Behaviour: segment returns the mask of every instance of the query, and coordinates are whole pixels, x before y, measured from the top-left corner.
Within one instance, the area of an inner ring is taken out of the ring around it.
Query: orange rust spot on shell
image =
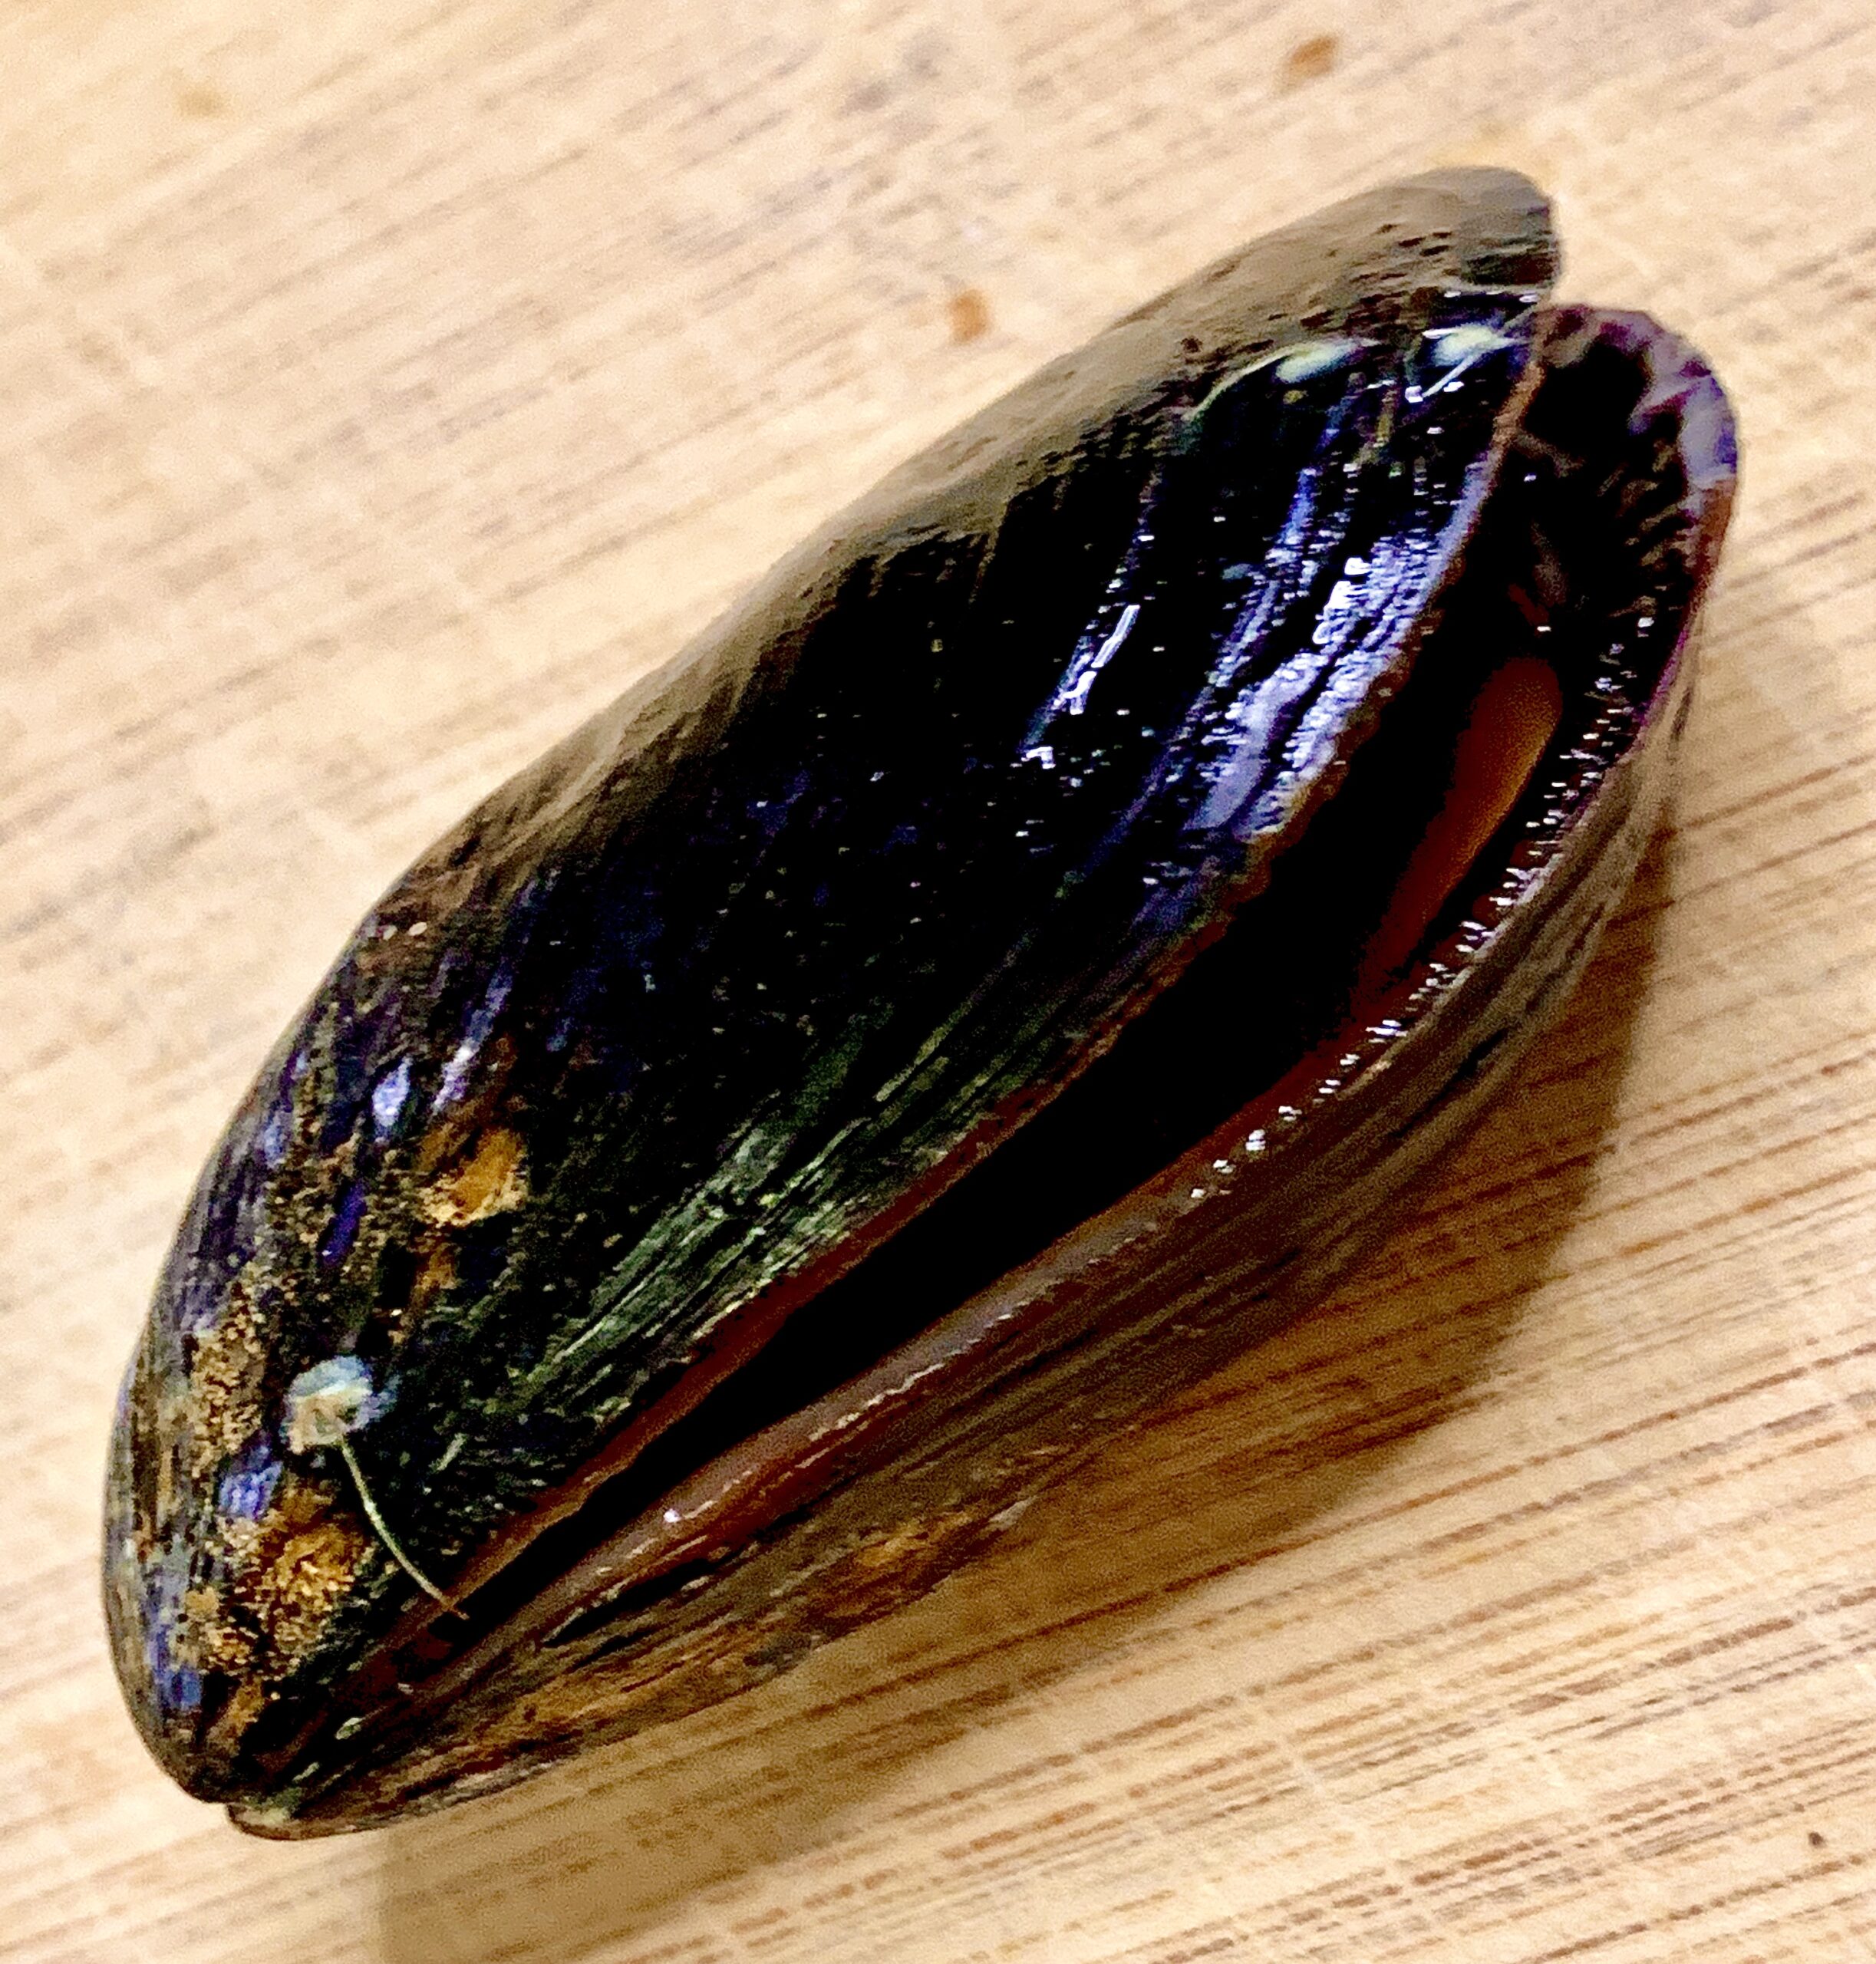
[[[414,1159],[415,1170],[421,1175],[463,1155],[473,1139],[494,1120],[505,1084],[516,1059],[513,1046],[505,1034],[495,1038],[483,1052],[470,1085],[460,1102],[436,1119],[417,1142]]]
[[[259,1679],[249,1678],[239,1685],[210,1729],[205,1743],[208,1753],[224,1761],[232,1759],[241,1741],[268,1704],[269,1694]]]
[[[423,1254],[407,1308],[407,1315],[414,1317],[423,1315],[455,1279],[455,1257],[452,1249],[447,1241],[438,1240],[430,1244]],[[402,1335],[401,1326],[393,1333],[394,1336]]]
[[[1328,76],[1337,66],[1340,51],[1340,37],[1330,32],[1309,37],[1293,46],[1284,58],[1279,74],[1279,86],[1286,91]]]
[[[290,1670],[313,1649],[373,1546],[363,1529],[344,1519],[328,1518],[291,1537],[251,1587],[250,1600],[269,1642],[269,1669],[277,1674]]]
[[[954,344],[964,344],[981,338],[991,329],[993,317],[990,302],[981,289],[971,286],[952,295],[946,305],[951,338]]]
[[[461,1227],[519,1206],[526,1197],[525,1147],[519,1135],[509,1127],[490,1126],[477,1139],[467,1157],[436,1181],[424,1194],[420,1204],[424,1216],[441,1227]]]
[[[233,1574],[229,1592],[254,1621],[265,1621],[259,1600],[264,1594],[269,1601],[277,1590],[268,1580],[282,1564],[288,1550],[297,1538],[325,1524],[338,1500],[338,1488],[326,1481],[308,1478],[290,1466],[279,1483],[272,1505],[257,1522],[229,1521],[226,1531]]]
[[[187,1406],[189,1470],[198,1480],[241,1447],[261,1423],[259,1396],[262,1360],[257,1318],[244,1290],[237,1284],[218,1323],[199,1340],[190,1369]]]
[[[186,1590],[183,1597],[179,1649],[184,1659],[199,1669],[218,1670],[231,1674],[243,1670],[252,1660],[255,1641],[251,1633],[228,1620],[220,1588],[208,1584]]]

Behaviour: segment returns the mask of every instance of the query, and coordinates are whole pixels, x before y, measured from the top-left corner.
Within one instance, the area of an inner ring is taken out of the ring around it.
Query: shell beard
[[[624,1734],[757,1680],[880,1606],[867,1592],[882,1568],[903,1600],[978,1544],[1021,1483],[979,1435],[989,1388],[1090,1366],[1109,1342],[1118,1303],[1153,1300],[1160,1330],[1182,1328],[1201,1362],[1293,1309],[1327,1264],[1301,1244],[1309,1218],[1334,1217],[1334,1153],[1312,1174],[1287,1169],[1287,1142],[1315,1112],[1388,1060],[1405,1034],[1446,1020],[1466,975],[1522,967],[1540,978],[1499,1016],[1433,1052],[1411,1109],[1439,1114],[1428,1139],[1455,1131],[1579,969],[1607,908],[1561,901],[1535,926],[1522,905],[1544,888],[1582,885],[1594,849],[1636,856],[1655,806],[1641,787],[1607,799],[1640,730],[1684,705],[1682,644],[1723,529],[1735,463],[1724,397],[1693,351],[1640,317],[1564,308],[1542,315],[1530,372],[1500,432],[1493,491],[1456,573],[1435,602],[1393,699],[1317,794],[1321,809],[1141,1013],[1100,1037],[1097,1058],[951,1185],[739,1353],[700,1398],[677,1407],[485,1578],[440,1622],[420,1605],[374,1662],[290,1736],[261,1722],[245,1749],[277,1798],[236,1811],[241,1824],[266,1834],[328,1833],[510,1780],[595,1738]],[[849,1481],[910,1446],[893,1539],[826,1504]],[[773,1610],[774,1576],[844,1561],[845,1600],[796,1626]],[[1236,1191],[1238,1227],[1192,1230],[1178,1258],[1163,1253],[1167,1228]],[[1288,1210],[1296,1221],[1250,1261],[1245,1227]],[[1074,1408],[1111,1420],[1143,1392]],[[1360,1108],[1340,1138],[1364,1166]],[[1066,1422],[1032,1450],[1068,1456]],[[910,1387],[942,1377],[941,1393],[914,1404]],[[709,1687],[674,1689],[679,1663]]]

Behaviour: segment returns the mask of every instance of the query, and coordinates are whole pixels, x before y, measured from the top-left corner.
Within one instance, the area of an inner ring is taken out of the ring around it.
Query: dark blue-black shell
[[[970,1166],[1086,1066],[1217,931],[1326,793],[1410,655],[1485,496],[1555,255],[1541,199],[1521,179],[1488,172],[1439,174],[1349,203],[1215,265],[993,406],[833,522],[672,665],[490,797],[384,896],[262,1070],[195,1191],[126,1385],[111,1465],[106,1590],[120,1674],[152,1749],[196,1792],[264,1802],[283,1755],[380,1649],[477,1580],[626,1454],[635,1425],[711,1375]]]

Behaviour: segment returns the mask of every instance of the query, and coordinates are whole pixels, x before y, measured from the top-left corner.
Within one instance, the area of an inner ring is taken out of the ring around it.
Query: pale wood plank
[[[1109,7],[1087,0],[730,6],[389,0],[269,13],[222,0],[53,0],[13,12],[0,127],[0,601],[12,642],[0,697],[0,1022],[7,1596],[0,1611],[0,1956],[236,1960],[1049,1959],[1810,1960],[1876,1955],[1876,661],[1872,661],[1876,27],[1858,0],[1667,5],[1664,0]],[[166,1787],[118,1713],[94,1608],[95,1487],[114,1381],[186,1186],[255,1061],[371,894],[472,798],[658,659],[818,517],[1040,361],[1242,236],[1397,170],[1478,159],[1531,169],[1560,199],[1576,294],[1654,309],[1703,343],[1739,399],[1749,445],[1744,502],[1716,605],[1675,820],[1567,1026],[1396,1244],[1307,1323],[1109,1452],[972,1574],[750,1699],[460,1814],[345,1844],[260,1848]]]

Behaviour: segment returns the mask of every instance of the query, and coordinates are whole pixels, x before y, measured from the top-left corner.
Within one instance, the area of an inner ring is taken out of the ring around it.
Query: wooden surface
[[[0,778],[4,1324],[0,1326],[0,1954],[8,1958],[318,1960],[1819,1960],[1876,1956],[1876,700],[1871,456],[1876,453],[1876,28],[1864,0],[1466,0],[1430,6],[1018,0],[682,6],[671,0],[48,0],[7,9],[0,132]],[[1574,296],[1651,308],[1703,344],[1736,395],[1746,433],[1745,494],[1710,624],[1676,816],[1568,1023],[1401,1238],[1310,1321],[1104,1456],[971,1574],[756,1695],[492,1803],[378,1836],[297,1847],[252,1844],[163,1783],[117,1709],[95,1606],[96,1497],[111,1393],[186,1185],[265,1046],[379,886],[477,795],[645,670],[829,509],[1047,356],[1248,234],[1389,174],[1456,160],[1527,167],[1559,198]]]

